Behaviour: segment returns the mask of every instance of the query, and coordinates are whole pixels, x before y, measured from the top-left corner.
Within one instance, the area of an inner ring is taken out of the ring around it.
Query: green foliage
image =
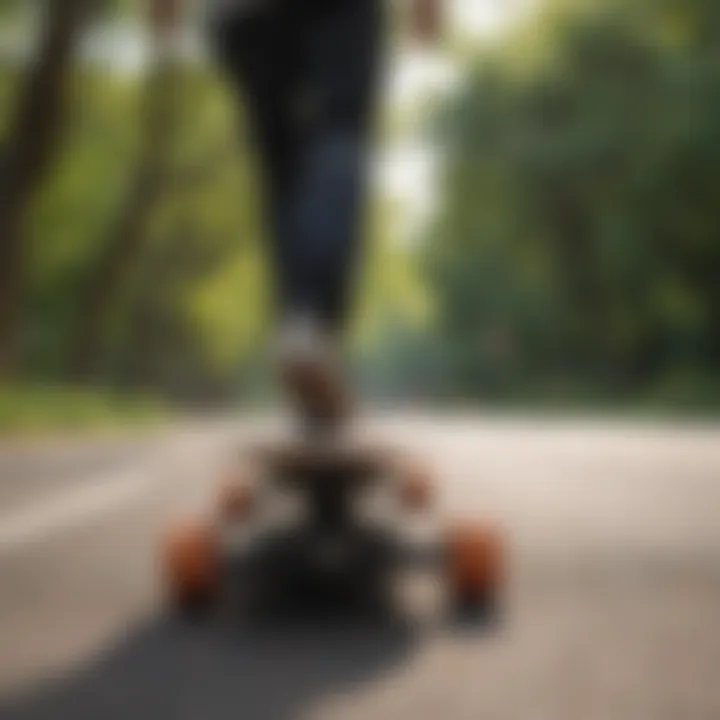
[[[157,422],[168,416],[162,405],[152,398],[138,395],[115,394],[104,391],[58,386],[26,385],[0,385],[0,434],[21,434],[43,432],[60,432],[80,430],[101,430]]]
[[[561,404],[638,397],[651,406],[717,407],[720,382],[720,242],[720,5],[702,0],[552,0],[542,15],[489,55],[473,60],[467,79],[444,113],[437,132],[447,149],[439,217],[422,242],[404,247],[395,243],[396,209],[381,200],[373,204],[357,293],[356,352],[366,381],[381,393],[509,400],[552,398]],[[152,63],[135,73],[85,60],[75,69],[60,156],[35,199],[29,219],[29,301],[24,325],[28,377],[46,384],[65,384],[85,285],[95,276],[147,154],[149,92],[160,110],[175,107],[164,141],[160,190],[140,219],[140,243],[102,325],[102,353],[93,374],[99,385],[201,402],[263,393],[263,337],[268,327],[270,283],[258,210],[260,185],[235,98],[209,67],[196,61],[154,74]],[[54,424],[90,422],[116,401],[82,399],[21,388],[0,393],[0,425],[41,423],[45,412]],[[0,144],[21,88],[21,67],[0,57]],[[112,0],[99,6],[98,25],[140,20],[146,8],[139,0]],[[36,31],[23,2],[0,2],[1,21]],[[408,133],[407,119],[386,125],[385,132]]]
[[[258,343],[258,334],[266,315],[254,196],[250,191],[250,162],[241,145],[236,116],[225,88],[206,67],[183,66],[178,98],[174,95],[179,117],[162,194],[141,231],[144,237],[141,250],[104,329],[104,359],[95,375],[103,382],[183,395],[232,389],[237,371]],[[128,75],[84,65],[75,75],[71,113],[67,120],[62,157],[46,181],[31,218],[32,289],[28,328],[28,375],[64,380],[83,285],[93,272],[106,240],[121,212],[143,150],[142,75]]]
[[[404,327],[407,331],[425,326],[432,314],[432,303],[420,274],[416,255],[409,248],[398,245],[393,233],[397,225],[396,209],[389,203],[378,197],[370,208],[370,221],[366,230],[362,265],[357,291],[357,307],[353,335],[358,351],[385,353],[386,336],[390,328]]]
[[[642,394],[672,372],[713,374],[720,368],[720,243],[720,206],[720,58],[717,42],[708,42],[707,29],[718,26],[718,10],[712,3],[659,1],[625,6],[607,2],[588,11],[554,15],[531,63],[517,62],[528,46],[481,61],[448,111],[440,132],[449,149],[445,180],[445,203],[426,256],[428,276],[438,295],[438,333],[446,355],[448,391],[478,397],[511,397],[550,380],[595,387],[597,395]]]
[[[79,72],[74,84],[75,99],[67,122],[62,155],[37,200],[31,219],[31,303],[29,337],[31,371],[57,377],[62,371],[78,299],[78,291],[86,274],[92,270],[92,262],[108,225],[118,212],[134,163],[138,140],[137,125],[127,120],[137,111],[138,89],[136,81],[92,70]]]

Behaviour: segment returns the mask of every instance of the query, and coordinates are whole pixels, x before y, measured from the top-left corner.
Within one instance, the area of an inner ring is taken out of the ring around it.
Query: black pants
[[[346,317],[361,223],[370,127],[382,39],[382,0],[266,0],[259,8],[215,23],[214,32],[222,60],[244,102],[261,163],[268,230],[272,243],[272,258],[281,313],[310,312],[332,330],[340,330]]]

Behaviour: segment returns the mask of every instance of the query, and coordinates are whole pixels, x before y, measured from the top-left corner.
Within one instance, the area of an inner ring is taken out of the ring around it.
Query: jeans
[[[347,317],[351,286],[358,253],[370,135],[383,32],[383,0],[267,0],[256,9],[216,20],[212,29],[219,56],[246,111],[260,163],[266,221],[280,314],[309,313],[332,331],[341,331]]]

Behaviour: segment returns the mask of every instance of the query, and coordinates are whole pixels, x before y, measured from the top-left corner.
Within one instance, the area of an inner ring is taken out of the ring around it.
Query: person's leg
[[[281,365],[285,382],[307,416],[330,421],[348,413],[349,399],[337,363],[332,336],[343,328],[358,238],[369,130],[381,36],[381,0],[281,0],[237,21],[227,21],[215,32],[221,53],[245,100],[265,180],[265,196],[280,314]]]
[[[228,74],[249,127],[249,137],[256,152],[260,181],[265,233],[270,249],[270,260],[278,313],[282,316],[297,304],[301,293],[294,254],[294,191],[298,174],[298,162],[302,141],[295,118],[294,106],[300,65],[300,50],[299,37],[293,30],[283,7],[266,4],[259,9],[235,14],[228,12],[216,21],[212,28],[213,39],[221,62]]]
[[[293,198],[292,254],[299,295],[296,300],[333,332],[341,332],[346,321],[359,240],[362,233],[362,216],[366,168],[370,151],[369,142],[382,41],[382,0],[306,0],[296,4],[294,12],[303,15],[300,52],[303,58],[299,85],[302,96],[302,146]]]
[[[352,402],[338,355],[339,340],[347,322],[353,274],[356,265],[365,183],[365,170],[369,154],[369,138],[382,36],[382,0],[308,0],[287,5],[289,21],[299,43],[299,71],[295,86],[294,123],[299,145],[289,212],[288,257],[292,263],[293,294],[281,326],[281,365],[285,382],[315,427],[337,426],[337,421],[348,415]]]
[[[343,325],[361,225],[365,168],[369,152],[368,141],[382,37],[382,0],[279,0],[236,18],[230,16],[215,29],[215,38],[224,62],[244,100],[265,181],[265,203],[281,315],[308,314],[335,330]]]

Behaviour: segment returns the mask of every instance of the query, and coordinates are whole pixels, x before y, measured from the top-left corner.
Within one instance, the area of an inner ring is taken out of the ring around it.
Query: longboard
[[[395,532],[403,522],[400,514],[385,527],[369,532],[359,525],[354,499],[358,490],[370,483],[386,480],[401,502],[397,509],[411,514],[431,510],[434,484],[426,464],[371,438],[348,434],[329,438],[272,437],[249,443],[242,451],[237,475],[224,485],[214,517],[176,524],[163,543],[163,564],[169,598],[177,610],[213,607],[218,597],[227,573],[221,538],[227,529],[250,528],[259,505],[271,502],[272,494],[255,493],[258,482],[279,483],[300,494],[307,510],[304,522],[289,536],[261,533],[255,544],[249,543],[247,558],[251,567],[288,568],[293,577],[317,563],[319,546],[348,547],[347,560],[339,577],[359,578],[359,587],[366,587],[365,579],[374,575],[371,566],[377,565],[379,576],[384,573],[382,557],[403,558],[403,563],[414,557],[400,545],[400,536]],[[429,555],[444,579],[453,602],[458,608],[472,612],[495,606],[503,584],[505,563],[503,538],[498,528],[479,519],[451,522],[434,543],[438,551]],[[387,546],[389,551],[378,553],[377,548]],[[357,568],[352,558],[363,560]],[[250,586],[256,586],[251,578],[245,577]],[[278,561],[281,553],[286,562]]]

